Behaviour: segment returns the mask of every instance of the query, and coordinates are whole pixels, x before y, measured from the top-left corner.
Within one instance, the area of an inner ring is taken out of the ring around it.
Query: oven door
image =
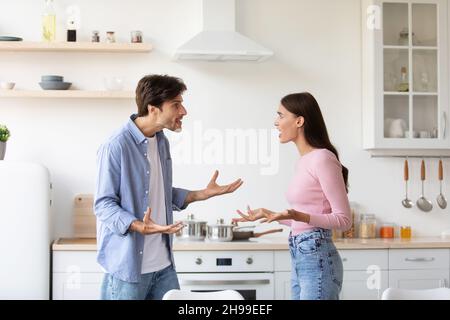
[[[273,273],[178,273],[179,280],[181,289],[196,292],[205,292],[225,290],[236,290],[247,300],[274,300],[274,280]]]

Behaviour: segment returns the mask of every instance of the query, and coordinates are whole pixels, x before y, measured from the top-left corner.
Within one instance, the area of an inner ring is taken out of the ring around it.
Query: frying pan
[[[237,231],[233,230],[233,241],[236,240],[247,240],[251,238],[257,238],[264,235],[274,233],[281,232],[284,230],[282,229],[273,229],[262,232],[246,231]]]

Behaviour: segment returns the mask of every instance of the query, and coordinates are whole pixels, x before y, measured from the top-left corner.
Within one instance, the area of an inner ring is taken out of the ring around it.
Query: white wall
[[[414,209],[408,211],[400,206],[404,193],[401,159],[372,159],[361,147],[361,17],[359,0],[237,0],[237,30],[275,51],[275,57],[262,64],[242,63],[172,62],[170,57],[174,49],[201,29],[201,2],[197,0],[131,0],[126,2],[117,0],[56,0],[61,13],[67,4],[77,4],[81,7],[82,27],[78,34],[80,39],[89,41],[92,30],[100,30],[103,38],[107,30],[115,30],[119,41],[128,41],[130,30],[143,30],[145,41],[154,43],[155,49],[151,54],[0,53],[0,79],[17,81],[17,89],[37,89],[41,74],[61,74],[78,89],[103,89],[103,76],[119,75],[127,78],[127,88],[132,90],[143,75],[151,73],[165,73],[183,78],[189,89],[184,96],[189,115],[184,122],[184,134],[193,134],[195,126],[199,124],[205,129],[219,129],[223,135],[226,129],[271,129],[280,98],[290,92],[311,91],[319,101],[333,141],[341,155],[341,160],[350,170],[350,198],[361,212],[375,213],[381,220],[412,225],[415,235],[436,235],[450,227],[448,211],[435,210],[427,214]],[[71,210],[74,196],[79,193],[92,193],[94,188],[95,154],[100,143],[125,122],[135,108],[133,101],[90,100],[0,99],[0,123],[7,124],[12,133],[5,159],[37,161],[47,166],[52,174],[56,236],[70,236],[72,232]],[[177,217],[184,218],[189,211],[213,223],[219,216],[228,219],[234,216],[235,209],[245,209],[246,204],[278,210],[287,208],[285,193],[297,154],[294,145],[281,145],[280,150],[280,168],[277,175],[262,176],[258,165],[180,164],[174,165],[174,182],[176,186],[198,189],[205,187],[215,167],[221,171],[219,182],[224,183],[240,177],[246,182],[235,194],[192,205]],[[0,35],[16,35],[28,40],[40,41],[40,17],[43,1],[22,0],[10,1],[0,0]],[[426,195],[434,200],[438,193],[435,161],[428,164],[430,181],[426,185]],[[412,184],[410,188],[412,198],[416,199],[420,193],[418,174],[419,162],[414,160],[410,163]],[[175,150],[180,136],[170,134]],[[59,28],[58,38],[64,38],[63,30]],[[450,173],[450,166],[446,160],[444,169]],[[59,14],[59,25],[63,26],[63,15]],[[444,192],[450,189],[445,182]]]

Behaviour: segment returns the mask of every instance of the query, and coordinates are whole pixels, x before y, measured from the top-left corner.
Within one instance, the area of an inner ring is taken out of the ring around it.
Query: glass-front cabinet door
[[[450,148],[448,113],[448,94],[447,17],[448,13],[447,0],[428,0],[416,1],[398,0],[396,1],[366,1],[363,10],[368,19],[363,26],[364,30],[363,64],[364,76],[363,108],[364,130],[374,130],[364,134],[364,145],[366,149],[437,149]]]

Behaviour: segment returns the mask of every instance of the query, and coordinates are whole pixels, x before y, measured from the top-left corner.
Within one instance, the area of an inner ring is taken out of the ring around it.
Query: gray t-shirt
[[[150,183],[149,206],[151,209],[151,218],[156,224],[163,225],[167,224],[165,201],[164,185],[156,135],[154,137],[148,138],[148,149],[147,156],[150,166]],[[145,235],[143,257],[141,272],[143,274],[154,272],[164,269],[171,264],[168,249],[161,233],[156,233],[158,234]]]

